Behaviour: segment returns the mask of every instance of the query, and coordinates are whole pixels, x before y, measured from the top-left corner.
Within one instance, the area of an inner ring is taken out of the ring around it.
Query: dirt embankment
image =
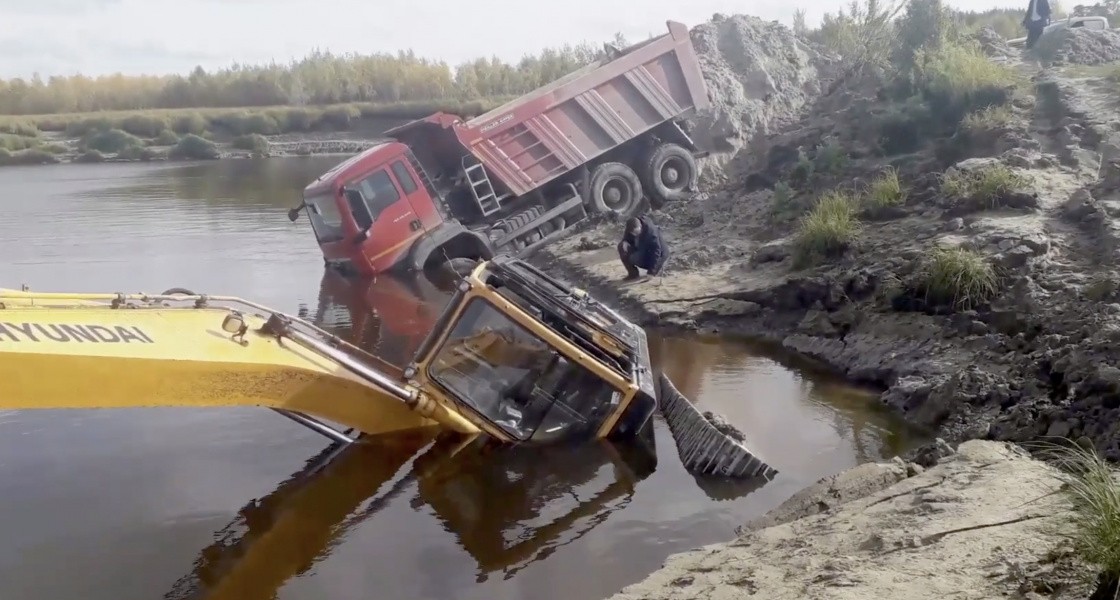
[[[738,332],[766,339],[829,365],[855,381],[882,387],[881,401],[952,442],[975,438],[1020,441],[1046,436],[1086,437],[1111,459],[1120,459],[1120,278],[1116,265],[1120,240],[1120,144],[1114,85],[1088,68],[1053,65],[1009,47],[992,32],[981,40],[992,60],[1011,65],[1027,82],[1007,104],[948,132],[929,133],[916,126],[908,103],[883,99],[882,86],[849,84],[829,93],[829,61],[803,44],[786,27],[750,17],[734,17],[698,27],[693,32],[709,73],[716,111],[701,117],[730,132],[722,184],[711,184],[696,198],[653,213],[673,248],[665,276],[625,286],[615,249],[621,225],[607,223],[548,249],[552,263],[567,275],[643,315],[648,323]],[[827,260],[801,265],[799,230],[809,208],[828,190],[862,190],[892,165],[900,183],[894,202],[858,209],[858,235]],[[974,302],[934,303],[930,284],[941,262],[969,259],[994,273],[995,294],[976,288]],[[1070,63],[1098,64],[1120,45],[1116,33],[1080,31],[1064,34],[1046,56]],[[762,97],[766,110],[726,108]],[[985,185],[999,190],[983,199]]]
[[[1030,458],[1015,446],[991,441],[971,441],[928,471],[901,463],[867,464],[819,483],[746,527],[739,539],[672,556],[661,570],[617,593],[612,600],[656,600],[676,598],[765,598],[774,600],[899,598],[940,600],[944,598],[981,599],[996,598],[1069,599],[1090,597],[1092,580],[1052,532],[1064,527],[1068,506],[1057,491],[1062,483],[1053,468]]]

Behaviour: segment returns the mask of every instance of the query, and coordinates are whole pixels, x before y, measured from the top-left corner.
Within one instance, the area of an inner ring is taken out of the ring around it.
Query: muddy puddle
[[[655,570],[669,554],[730,538],[734,526],[769,509],[809,483],[863,461],[893,455],[925,440],[869,405],[870,395],[734,340],[651,334],[651,352],[680,389],[702,406],[719,411],[746,433],[752,447],[781,470],[767,485],[712,486],[684,472],[667,429],[657,420],[653,446],[589,444],[580,447],[486,453],[428,434],[400,436],[338,451],[311,432],[265,410],[178,410],[12,412],[0,414],[0,595],[7,600],[79,597],[90,599],[212,598],[599,599]],[[172,287],[239,295],[311,317],[399,365],[406,361],[447,298],[428,282],[351,282],[326,274],[306,222],[289,223],[284,213],[302,186],[335,162],[333,157],[311,157],[171,166],[90,165],[0,170],[8,217],[0,225],[0,286],[83,291],[159,291]]]

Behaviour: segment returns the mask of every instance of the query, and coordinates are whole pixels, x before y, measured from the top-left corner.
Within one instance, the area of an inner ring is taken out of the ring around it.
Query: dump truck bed
[[[386,132],[410,146],[424,164],[456,165],[465,154],[473,154],[486,168],[497,186],[519,197],[663,123],[709,105],[699,62],[686,25],[669,21],[669,33],[631,47],[612,60],[596,62],[480,116],[464,122],[451,115],[439,113]]]

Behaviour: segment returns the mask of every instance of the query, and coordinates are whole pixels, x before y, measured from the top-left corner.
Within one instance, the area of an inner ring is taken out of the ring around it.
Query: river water
[[[657,421],[655,453],[597,443],[578,450],[451,454],[449,446],[410,435],[333,452],[323,438],[263,409],[0,412],[0,596],[3,600],[204,598],[259,599],[495,599],[574,600],[602,598],[650,573],[670,554],[731,538],[733,527],[770,509],[806,485],[863,461],[889,457],[924,440],[872,406],[874,396],[769,357],[743,341],[651,335],[651,352],[684,394],[724,415],[747,433],[750,446],[781,470],[768,484],[713,487],[690,476],[681,466],[668,430]],[[159,292],[172,287],[243,296],[290,312],[303,312],[397,364],[404,362],[446,299],[429,283],[384,279],[355,285],[325,273],[307,221],[289,222],[285,214],[304,185],[339,160],[335,157],[299,157],[184,165],[71,165],[0,169],[0,287],[28,286],[41,291]]]

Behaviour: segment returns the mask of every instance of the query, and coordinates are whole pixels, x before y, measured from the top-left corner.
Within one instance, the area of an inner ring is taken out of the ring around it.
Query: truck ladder
[[[483,216],[487,216],[500,210],[500,201],[507,196],[498,197],[493,187],[483,164],[472,153],[462,157],[463,169],[477,203]]]

